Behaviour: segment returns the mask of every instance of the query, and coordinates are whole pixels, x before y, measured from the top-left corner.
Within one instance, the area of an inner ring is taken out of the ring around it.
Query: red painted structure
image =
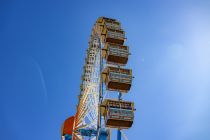
[[[70,117],[64,121],[61,131],[61,135],[64,136],[65,134],[72,135],[73,130],[74,118],[76,117],[72,116]]]

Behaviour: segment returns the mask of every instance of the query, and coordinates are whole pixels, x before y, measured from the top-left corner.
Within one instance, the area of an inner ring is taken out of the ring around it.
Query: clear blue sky
[[[94,0],[61,0],[57,1],[53,0],[16,1],[12,0],[0,0],[0,140],[42,140],[56,140],[60,139],[60,126],[64,119],[75,113],[77,98],[84,60],[89,38],[93,24],[99,16],[105,16],[119,19],[122,23],[123,27],[127,34],[127,43],[130,47],[132,54],[130,58],[128,67],[133,68],[135,78],[133,84],[130,94],[126,95],[126,99],[134,101],[137,109],[136,113],[135,122],[132,128],[125,132],[130,140],[210,140],[210,1],[194,0],[164,0],[155,1],[149,0]]]

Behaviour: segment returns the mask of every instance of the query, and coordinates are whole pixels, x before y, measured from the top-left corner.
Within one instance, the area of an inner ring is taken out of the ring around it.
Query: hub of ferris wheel
[[[87,51],[80,89],[80,93],[78,97],[78,104],[76,108],[76,114],[73,116],[65,120],[62,126],[61,133],[62,140],[111,140],[111,129],[117,129],[117,140],[121,140],[121,133],[122,129],[126,129],[131,128],[134,120],[134,103],[130,101],[126,101],[122,99],[122,95],[128,93],[131,87],[133,77],[131,69],[125,68],[130,54],[129,51],[129,47],[125,45],[125,33],[121,27],[121,24],[118,20],[104,17],[99,17],[94,26],[91,35]],[[118,98],[114,98],[113,94],[118,94]]]

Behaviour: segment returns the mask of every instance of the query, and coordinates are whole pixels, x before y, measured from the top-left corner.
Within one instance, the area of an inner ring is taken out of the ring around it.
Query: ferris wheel
[[[128,93],[131,87],[133,77],[132,74],[132,70],[125,68],[126,63],[127,65],[129,55],[130,55],[128,46],[124,45],[125,39],[125,33],[121,27],[121,24],[118,20],[104,17],[99,17],[93,27],[85,60],[85,64],[83,68],[83,73],[81,78],[80,93],[78,97],[78,103],[76,109],[77,110],[75,115],[65,120],[62,126],[61,135],[63,140],[111,140],[111,129],[117,129],[117,140],[121,140],[122,135],[126,139],[127,139],[124,133],[122,133],[122,129],[126,129],[131,128],[134,120],[134,103],[130,101],[125,101],[122,99],[122,95]],[[113,95],[118,95],[117,98]]]

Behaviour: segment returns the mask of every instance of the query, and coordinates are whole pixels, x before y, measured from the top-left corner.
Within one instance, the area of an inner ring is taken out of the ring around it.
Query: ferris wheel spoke
[[[74,135],[76,136],[76,139],[74,140],[83,140],[82,136],[78,135]]]
[[[123,131],[121,130],[122,135],[125,140],[129,140],[128,139]]]

